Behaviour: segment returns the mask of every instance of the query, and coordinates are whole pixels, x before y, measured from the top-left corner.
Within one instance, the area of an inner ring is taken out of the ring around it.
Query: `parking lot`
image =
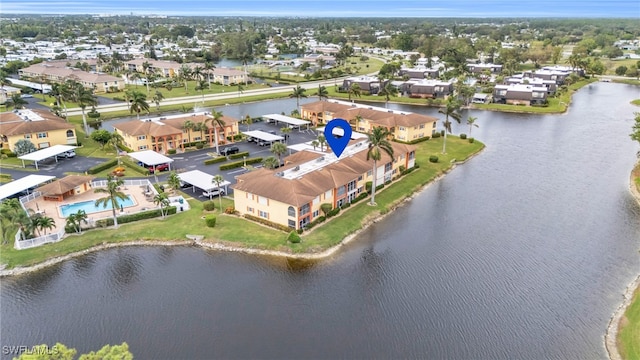
[[[52,175],[60,178],[64,177],[65,173],[72,172],[84,173],[89,168],[106,160],[102,158],[90,158],[79,156],[72,158],[60,158],[57,163],[51,158],[39,163],[40,171],[34,172],[35,166],[27,165],[30,171],[25,171],[17,169],[2,169],[2,173],[10,173],[15,180],[30,174]],[[220,175],[232,184],[236,182],[234,177],[247,172],[243,168],[221,171],[219,166],[226,162],[209,165],[205,165],[203,161],[212,157],[208,154],[215,153],[214,147],[168,156],[175,160],[171,165],[171,169],[180,172],[199,170],[212,175]],[[251,158],[258,157],[266,158],[273,155],[269,146],[260,146],[254,142],[244,141],[226,145],[220,145],[220,149],[230,146],[237,146],[240,152],[248,151]],[[317,138],[316,131],[303,129],[294,129],[289,133],[289,137],[286,143],[288,145],[311,141]],[[250,125],[249,130],[273,131],[277,135],[284,136],[280,130],[288,125],[283,123],[276,124],[260,121]],[[201,200],[208,200],[208,198],[202,197],[202,189],[185,188],[184,191]],[[160,182],[165,181],[169,172],[163,172],[157,176]],[[240,132],[247,131],[247,125],[240,124]],[[262,164],[255,164],[259,168]],[[231,188],[227,194],[232,193]]]

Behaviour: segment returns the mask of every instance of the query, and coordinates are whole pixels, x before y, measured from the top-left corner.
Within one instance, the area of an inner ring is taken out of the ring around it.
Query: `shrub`
[[[215,227],[216,223],[216,219],[215,215],[211,214],[207,215],[206,214],[205,220],[206,226],[211,228]]]
[[[196,149],[202,149],[204,148],[204,144],[202,143],[196,143]]]
[[[244,216],[245,218],[259,223],[282,231],[289,232],[292,230],[290,227],[272,222],[266,219],[254,216],[249,214],[245,214]]]
[[[299,243],[301,242],[301,238],[297,232],[296,231],[292,231],[288,234],[287,239],[287,241],[293,243]]]
[[[388,185],[393,181],[390,180],[388,180],[384,182],[384,185]]]
[[[262,157],[259,157],[255,158],[249,158],[244,161],[233,162],[221,165],[219,170],[227,170],[237,168],[244,166],[245,162],[247,163],[245,164],[253,164],[262,162],[263,158]]]
[[[296,230],[297,234],[302,234],[304,230],[305,229],[298,229]]]
[[[325,214],[325,217],[332,209],[332,204],[328,203],[322,203],[320,207],[321,211]]]
[[[204,160],[204,164],[207,165],[209,165],[226,161],[227,159],[226,157],[222,156],[214,158]]]
[[[167,153],[170,155],[172,155],[176,154],[177,150],[175,148],[173,149],[168,149]]]
[[[445,130],[441,130],[440,132],[440,136],[445,136]]]
[[[472,137],[470,138],[468,138],[468,142],[470,143],[474,143],[475,139]]]
[[[365,189],[367,193],[371,193],[372,185],[372,181],[369,181],[365,183]]]
[[[203,206],[204,210],[208,211],[212,211],[215,210],[215,201],[211,200],[206,200],[208,201],[203,202]]]
[[[232,206],[228,206],[230,207],[225,208],[225,214],[235,214],[235,212],[236,212],[234,207]]]
[[[384,182],[383,184],[381,184],[377,186],[376,187],[376,191],[380,190],[385,187],[385,186]]]
[[[114,158],[115,159],[108,160],[100,164],[94,166],[88,169],[87,172],[89,174],[95,174],[110,168],[116,165],[117,165],[118,160]]]
[[[463,133],[462,133],[459,135],[460,139],[467,139],[467,135]]]
[[[326,218],[329,218],[335,216],[339,213],[341,209],[338,207],[333,209],[327,213]]]
[[[438,156],[434,155],[432,155],[429,157],[429,161],[433,163],[437,163],[439,159]]]
[[[439,138],[441,136],[439,132],[435,132],[434,134],[433,132],[433,138],[436,139],[434,138]]]
[[[392,140],[395,142],[401,143],[404,144],[411,144],[411,145],[419,143],[426,141],[430,139],[430,136],[426,136],[421,138],[420,138],[409,141],[405,141],[394,139]]]
[[[162,216],[161,209],[155,209],[134,214],[124,215],[117,217],[119,224],[122,224],[136,221],[158,217]],[[113,218],[109,217],[109,218],[97,220],[96,225],[100,227],[113,226]],[[176,213],[176,206],[171,206],[164,209],[165,215],[171,215]]]
[[[249,152],[247,151],[245,152],[241,152],[234,154],[229,155],[229,159],[240,159],[246,156],[248,157],[249,156]]]

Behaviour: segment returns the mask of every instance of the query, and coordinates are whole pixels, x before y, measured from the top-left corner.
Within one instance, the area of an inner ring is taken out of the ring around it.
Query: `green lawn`
[[[634,105],[639,106],[640,106],[640,99],[636,99],[630,102]]]
[[[152,240],[173,241],[186,240],[186,234],[205,235],[205,241],[221,243],[236,246],[300,253],[324,250],[338,243],[346,236],[363,227],[370,218],[387,211],[450,167],[452,159],[462,160],[482,149],[484,145],[477,141],[472,144],[455,136],[450,136],[447,140],[447,155],[441,155],[442,139],[434,139],[418,144],[416,160],[422,167],[407,175],[397,182],[376,193],[377,206],[373,207],[366,204],[366,199],[344,211],[338,216],[315,228],[308,234],[303,234],[303,241],[299,244],[289,244],[285,241],[287,234],[252,222],[236,216],[218,215],[216,228],[207,228],[204,223],[202,203],[194,200],[189,201],[192,210],[171,216],[166,219],[152,219],[121,225],[117,231],[110,229],[102,229],[90,230],[79,236],[73,235],[58,243],[20,251],[13,249],[13,243],[0,246],[0,262],[10,268],[35,264],[50,258],[81,250],[107,242],[120,242],[138,240]],[[440,156],[440,161],[434,164],[428,162],[429,156],[434,154]],[[231,199],[224,198],[223,208],[234,205]],[[190,194],[184,193],[185,197],[189,199]]]
[[[620,354],[623,359],[632,360],[636,360],[640,359],[640,287],[635,292],[632,302],[626,310],[622,320],[617,339],[617,343]]]

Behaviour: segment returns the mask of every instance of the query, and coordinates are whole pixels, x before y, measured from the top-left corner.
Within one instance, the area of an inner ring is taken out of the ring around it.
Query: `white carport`
[[[368,137],[366,134],[358,132],[352,131],[351,138],[353,140],[359,139],[363,139]],[[332,131],[332,134],[336,136],[340,136],[340,137],[344,136],[344,129],[338,127],[334,127]],[[320,136],[320,134],[324,135],[324,133],[325,127],[320,127],[315,130],[317,131]]]
[[[128,153],[127,155],[140,162],[149,166],[154,166],[154,170],[157,165],[165,164],[169,164],[169,169],[171,169],[171,164],[174,160],[161,154],[151,150],[146,150],[142,151]]]
[[[272,120],[276,122],[276,123],[281,122],[288,124],[291,126],[296,127],[300,130],[302,126],[307,125],[307,129],[309,128],[308,127],[311,122],[309,121],[299,119],[279,114],[266,114],[268,115],[263,115],[262,117],[268,120]]]
[[[266,142],[272,143],[278,141],[283,141],[284,137],[277,135],[258,130],[253,130],[255,131],[247,131],[242,134],[244,134],[250,137],[265,141]]]
[[[50,147],[49,147],[17,157],[22,160],[23,167],[25,167],[24,160],[34,161],[36,169],[38,169],[38,162],[51,157],[54,157],[56,162],[58,161],[56,156],[67,151],[72,150],[76,148],[76,146],[68,145],[55,145]]]
[[[49,181],[55,178],[55,176],[37,175],[29,175],[22,178],[13,181],[4,185],[0,186],[0,200],[4,199],[10,196],[21,192],[28,189],[36,187],[41,184]]]
[[[227,192],[227,187],[231,184],[229,181],[223,180],[220,184],[220,186],[213,182],[214,176],[199,170],[194,170],[186,172],[180,173],[179,172],[178,176],[182,182],[190,184],[205,191],[207,191],[219,188],[224,188],[226,194]],[[195,194],[195,187],[193,191]]]

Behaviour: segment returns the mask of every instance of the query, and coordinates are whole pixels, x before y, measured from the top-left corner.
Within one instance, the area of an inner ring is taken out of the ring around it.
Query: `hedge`
[[[430,136],[427,136],[420,138],[409,141],[404,141],[396,139],[393,139],[394,142],[405,144],[409,144],[411,145],[419,143],[426,141],[430,139]]]
[[[174,148],[172,149],[168,149],[167,153],[170,155],[172,155],[176,154],[177,150]]]
[[[301,241],[301,239],[299,235],[296,231],[291,231],[287,237],[287,241],[288,241],[292,243],[300,243]]]
[[[205,220],[206,226],[211,228],[215,227],[216,223],[216,216],[212,214],[208,214],[210,215],[206,215]]]
[[[221,165],[219,170],[227,170],[241,167],[245,165],[245,163],[248,164],[253,164],[262,162],[263,158],[262,157],[258,157],[256,158],[249,158],[243,161],[233,162]]]
[[[142,175],[147,176],[151,174],[151,173],[148,169],[137,164],[137,163],[126,157],[122,157],[124,158],[121,158],[121,162],[130,168],[134,171]]]
[[[439,159],[438,156],[434,155],[432,155],[429,157],[429,161],[433,163],[437,163]]]
[[[204,164],[207,165],[215,164],[216,163],[223,162],[227,160],[227,158],[223,156],[218,157],[214,158],[204,160]]]
[[[203,202],[203,206],[204,210],[208,211],[212,211],[215,210],[215,201],[211,200],[206,200],[208,201]]]
[[[245,214],[244,216],[245,218],[276,229],[286,232],[289,232],[293,229],[287,226],[275,223],[263,218],[254,216],[253,215]]]
[[[88,169],[87,172],[89,174],[96,174],[100,172],[115,166],[118,164],[118,159],[114,158],[106,161],[100,164],[94,166]]]
[[[245,156],[249,157],[249,152],[247,151],[243,152],[241,152],[234,154],[229,155],[229,158],[232,159],[239,159],[244,157]]]
[[[145,211],[140,213],[132,214],[117,216],[118,224],[122,224],[141,220],[159,217],[162,216],[161,209],[155,209],[153,210]],[[109,218],[97,220],[95,224],[99,227],[113,226],[114,222],[112,217]],[[171,206],[164,209],[165,215],[169,215],[176,214],[177,210],[175,206]]]

